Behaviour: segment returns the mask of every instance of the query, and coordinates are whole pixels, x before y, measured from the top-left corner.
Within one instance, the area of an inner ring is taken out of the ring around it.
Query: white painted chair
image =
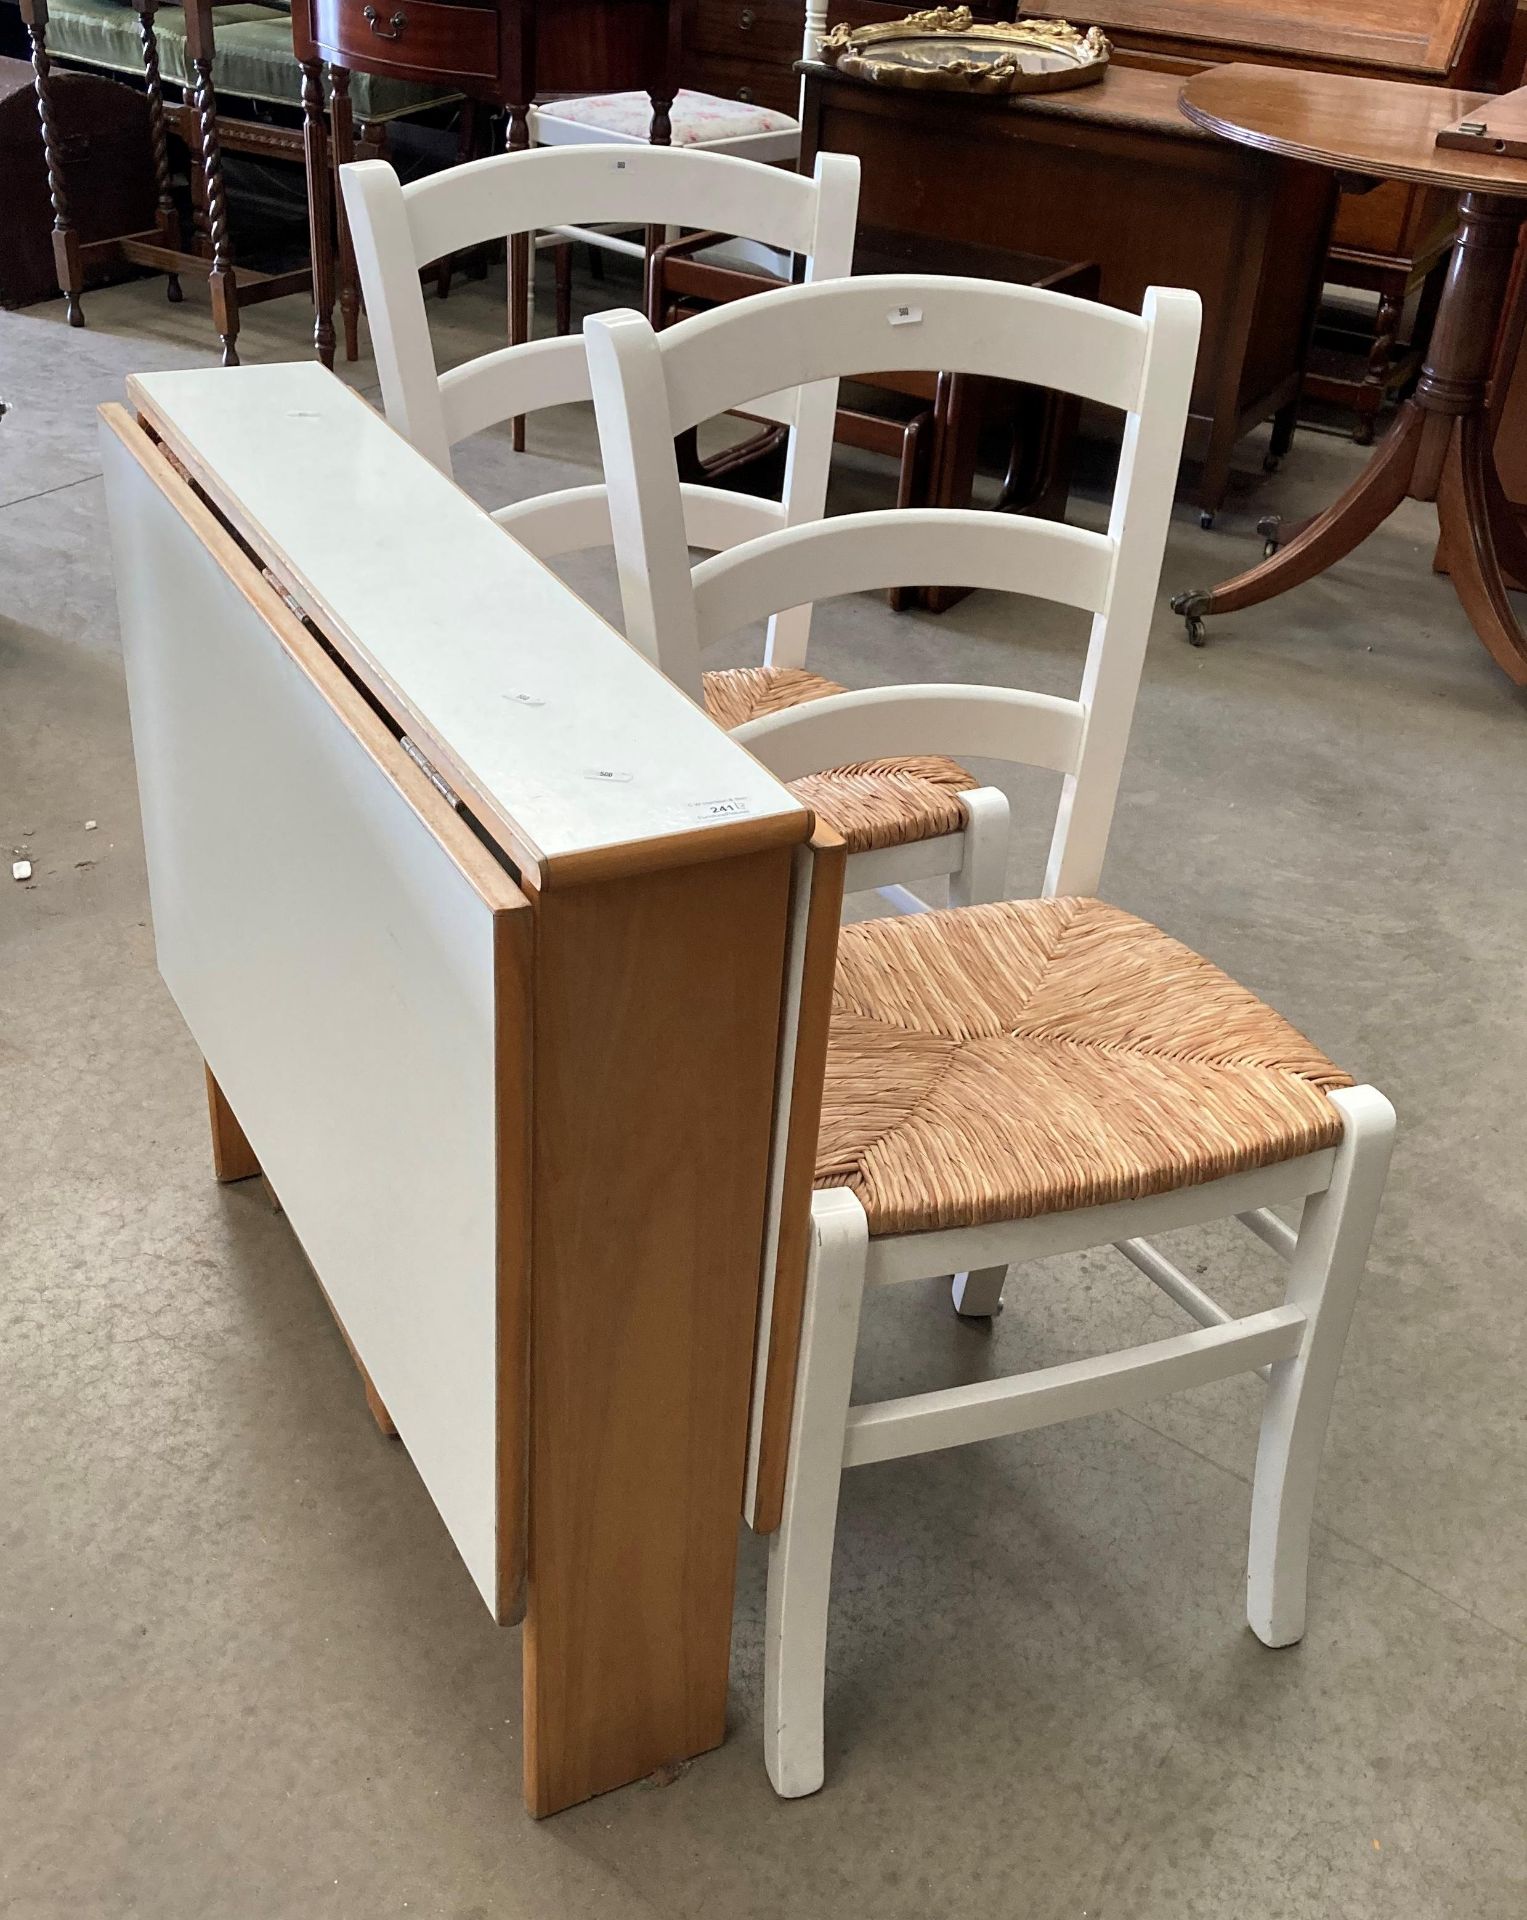
[[[843,1468],[1009,1435],[1249,1371],[1266,1383],[1251,1519],[1247,1619],[1270,1647],[1301,1638],[1314,1490],[1337,1370],[1386,1175],[1395,1116],[1382,1095],[1345,1077],[1273,1011],[1167,935],[1090,897],[1098,883],[1156,592],[1194,365],[1199,304],[1190,293],[1151,291],[1138,318],[1028,290],[899,278],[768,293],[655,337],[639,315],[613,314],[588,323],[589,358],[633,631],[661,638],[678,677],[694,688],[700,641],[798,598],[924,580],[1020,588],[1089,609],[1094,619],[1079,698],[942,685],[838,695],[740,730],[759,757],[785,774],[920,742],[1017,758],[1065,776],[1042,897],[848,925],[838,932],[829,1037],[808,1016],[811,934],[806,935],[784,1035],[792,1115],[776,1158],[774,1214],[749,1465],[748,1518],[771,1539],[766,1629],[765,1754],[773,1786],[789,1798],[822,1786],[827,1604]],[[818,388],[834,373],[919,364],[1020,377],[1124,409],[1128,423],[1107,534],[977,514],[855,515],[767,535],[689,573],[667,452],[674,428],[742,400],[749,381]],[[954,1272],[954,1306],[971,1317],[997,1311],[1008,1265],[1110,1244],[1187,1313],[1194,1331],[1086,1360],[867,1405],[851,1405],[853,1366],[865,1288]],[[1282,1302],[1234,1316],[1154,1246],[1148,1236],[1234,1216],[1290,1264]],[[814,1185],[803,1235],[789,1233],[791,1181]],[[804,1176],[792,1175],[797,1125],[805,1135]],[[805,1238],[805,1258],[791,1269],[782,1249]],[[1300,1205],[1297,1229],[1271,1209]]]
[[[1150,616],[1182,434],[1181,382],[1191,376],[1199,325],[1196,295],[1153,290],[1143,318],[1052,292],[943,276],[894,275],[779,290],[728,304],[658,335],[632,311],[590,317],[585,326],[629,637],[724,723],[847,839],[849,890],[880,888],[905,909],[924,905],[903,883],[947,875],[952,905],[1003,898],[1010,833],[1006,795],[980,783],[959,764],[969,755],[1059,767],[1084,739],[1089,778],[1069,777],[1048,887],[1072,892],[1101,866]],[[918,509],[817,518],[786,482],[787,522],[690,569],[672,437],[729,406],[759,411],[755,383],[781,381],[801,392],[798,433],[833,413],[838,376],[914,369],[985,374],[1076,394],[1124,410],[1129,422],[1108,534],[976,510]],[[1042,597],[1092,611],[1095,622],[1078,706],[1017,689],[944,685],[849,691],[806,670],[811,602],[834,594],[911,583],[981,586]],[[702,673],[702,649],[762,617],[772,616],[763,669]],[[897,794],[917,801],[917,831],[899,827]],[[1155,372],[1148,419],[1140,379],[1147,346]]]
[[[347,165],[340,171],[387,416],[392,425],[448,474],[453,444],[508,419],[591,397],[584,343],[578,335],[505,346],[437,375],[418,269],[430,260],[491,238],[522,236],[548,224],[615,219],[717,229],[803,256],[806,281],[850,272],[858,199],[858,162],[853,156],[822,154],[812,179],[743,159],[673,148],[586,146],[499,154],[402,184],[388,163],[373,161]],[[497,510],[492,517],[544,560],[611,544],[604,485],[593,484],[535,497]],[[695,484],[683,492],[686,538],[712,551],[786,523],[781,504]],[[821,513],[831,453],[832,411],[817,408],[796,432],[791,495],[802,518]],[[770,417],[793,424],[797,398],[786,393]]]

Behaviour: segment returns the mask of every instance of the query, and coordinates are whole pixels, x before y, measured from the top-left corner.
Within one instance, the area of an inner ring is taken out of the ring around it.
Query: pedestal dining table
[[[1258,566],[1214,588],[1180,593],[1171,604],[1187,619],[1189,640],[1204,644],[1206,617],[1247,609],[1311,579],[1345,557],[1407,498],[1436,502],[1451,578],[1479,639],[1513,681],[1527,685],[1527,639],[1507,595],[1505,575],[1524,576],[1527,542],[1495,470],[1486,400],[1494,343],[1506,301],[1519,230],[1527,210],[1527,158],[1476,147],[1439,146],[1437,136],[1495,106],[1491,96],[1365,78],[1232,64],[1192,76],[1182,88],[1180,107],[1190,121],[1233,142],[1333,170],[1344,183],[1397,180],[1448,188],[1459,195],[1459,232],[1420,383],[1361,474],[1331,506],[1301,527]]]

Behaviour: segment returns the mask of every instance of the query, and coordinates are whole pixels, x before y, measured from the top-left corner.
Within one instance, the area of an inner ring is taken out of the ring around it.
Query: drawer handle
[[[741,10],[739,17],[739,25],[742,30],[749,30],[755,23],[757,17],[754,8],[745,5]]]
[[[395,41],[401,38],[406,24],[406,15],[401,11],[396,11],[391,15],[388,28],[380,26],[380,15],[376,6],[368,5],[363,10],[363,17],[374,35],[385,40]]]

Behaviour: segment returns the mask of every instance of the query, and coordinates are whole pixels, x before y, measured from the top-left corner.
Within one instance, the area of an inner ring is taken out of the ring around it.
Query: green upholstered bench
[[[302,73],[293,52],[289,6],[234,0],[211,8],[215,40],[214,84],[219,95],[298,108],[301,104]],[[102,70],[142,76],[143,64],[137,13],[128,0],[48,0],[47,47],[52,57]],[[434,89],[356,72],[351,79],[351,101],[356,118],[363,123],[385,122],[457,97]],[[163,79],[183,87],[195,86],[186,49],[185,15],[178,5],[166,5],[155,12],[154,22]]]

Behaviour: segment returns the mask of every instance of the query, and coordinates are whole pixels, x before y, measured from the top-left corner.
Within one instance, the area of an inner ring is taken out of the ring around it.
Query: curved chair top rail
[[[660,206],[663,223],[744,235],[787,251],[809,255],[816,248],[820,183],[825,175],[858,176],[858,158],[841,154],[820,155],[816,175],[810,177],[737,157],[673,147],[588,145],[541,148],[495,155],[437,172],[400,188],[419,265],[482,241],[557,226],[623,222],[648,225]],[[345,173],[392,173],[384,161],[365,161],[346,168]]]
[[[1130,413],[1138,408],[1154,301],[1197,298],[1171,290],[1149,290],[1144,313],[1135,315],[1053,291],[979,279],[910,273],[879,275],[776,289],[717,308],[659,336],[675,429],[683,430],[762,392],[803,386],[829,377],[911,370],[979,375],[1051,388]]]

